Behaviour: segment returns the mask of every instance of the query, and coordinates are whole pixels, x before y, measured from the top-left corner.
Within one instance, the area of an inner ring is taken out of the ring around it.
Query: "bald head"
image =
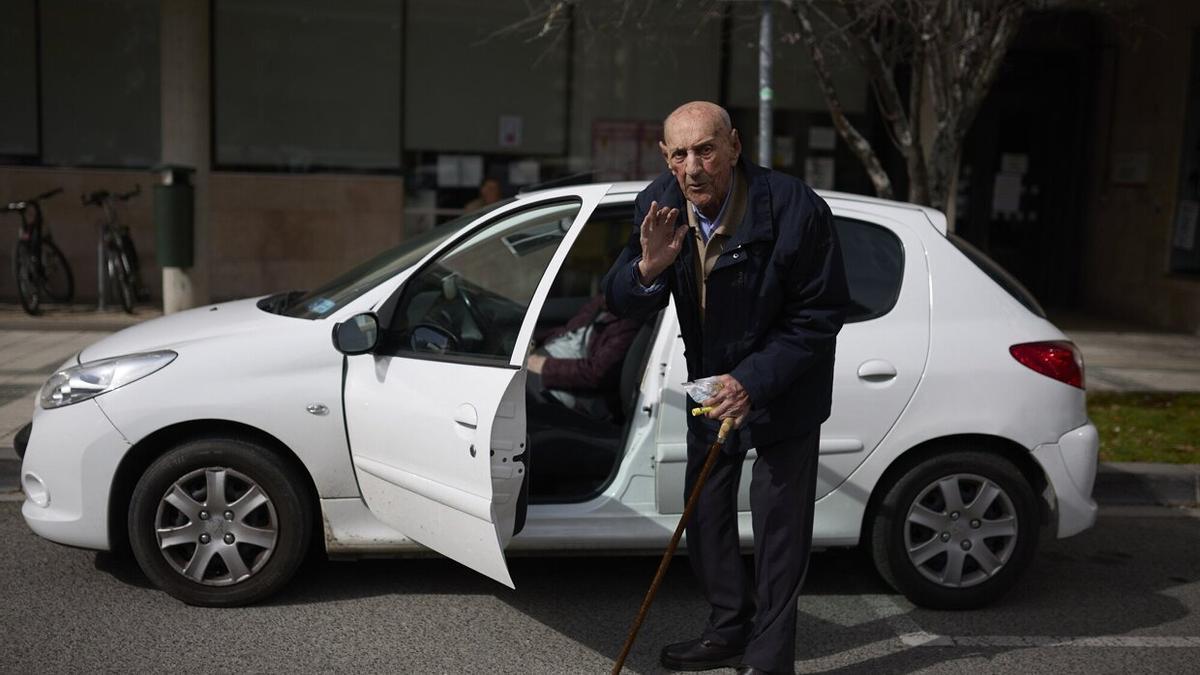
[[[721,106],[705,101],[693,101],[680,106],[664,120],[664,137],[660,147],[669,168],[674,175],[686,199],[709,218],[716,218],[729,192],[734,168],[740,155],[741,147],[737,132],[732,126],[728,113]]]
[[[664,121],[664,133],[673,124],[688,122],[711,125],[715,131],[722,131],[726,133],[732,130],[731,120],[727,111],[719,105],[706,101],[693,101],[684,104],[675,109]]]

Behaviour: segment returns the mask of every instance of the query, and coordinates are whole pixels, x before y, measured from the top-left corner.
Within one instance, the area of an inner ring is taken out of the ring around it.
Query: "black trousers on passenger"
[[[819,428],[803,436],[756,449],[758,456],[753,465],[750,496],[754,537],[754,575],[747,575],[741,556],[737,520],[737,495],[744,455],[720,454],[706,483],[686,531],[689,560],[712,610],[702,637],[719,643],[745,646],[743,664],[770,671],[792,672],[794,668],[797,599],[805,576],[811,547],[819,439]],[[689,431],[686,488],[689,495],[712,442]]]

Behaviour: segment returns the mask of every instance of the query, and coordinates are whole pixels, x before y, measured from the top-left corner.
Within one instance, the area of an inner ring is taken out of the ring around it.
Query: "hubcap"
[[[1012,500],[995,482],[976,474],[954,474],[935,481],[922,490],[909,508],[904,529],[904,541],[909,560],[922,575],[939,585],[957,588],[970,587],[986,581],[1001,570],[1013,554],[1018,532],[1018,520]]]
[[[221,586],[234,584],[249,578],[265,565],[275,548],[278,536],[278,519],[271,499],[254,481],[239,472],[223,467],[209,467],[190,472],[171,485],[160,501],[155,519],[156,537],[163,556],[177,572],[193,581],[207,585]],[[224,517],[209,517],[221,513]]]

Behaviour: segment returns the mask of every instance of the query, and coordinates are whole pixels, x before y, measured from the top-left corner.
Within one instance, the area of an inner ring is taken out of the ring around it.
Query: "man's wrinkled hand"
[[[658,202],[652,202],[639,229],[642,258],[637,266],[643,285],[648,285],[663,272],[670,267],[679,254],[687,228],[682,226],[676,227],[679,212],[678,208],[659,207]]]
[[[545,356],[537,354],[532,354],[528,356],[526,363],[528,371],[536,374],[540,374],[544,367],[546,360]]]
[[[720,387],[714,395],[703,403],[713,408],[705,415],[711,419],[733,418],[735,428],[740,428],[751,406],[749,395],[739,382],[732,375],[725,374],[717,377]]]

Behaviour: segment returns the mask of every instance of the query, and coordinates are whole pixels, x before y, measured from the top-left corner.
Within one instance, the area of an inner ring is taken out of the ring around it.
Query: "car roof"
[[[851,193],[828,190],[816,190],[817,194],[828,201],[853,202],[873,206],[922,212],[930,223],[943,235],[947,235],[947,220],[943,213],[930,207],[904,202]],[[631,199],[649,185],[649,181],[623,181],[608,183],[592,183],[597,186],[608,185],[607,195],[611,197],[627,197]],[[552,193],[569,192],[570,188],[561,187],[522,193],[517,198],[544,196]]]

